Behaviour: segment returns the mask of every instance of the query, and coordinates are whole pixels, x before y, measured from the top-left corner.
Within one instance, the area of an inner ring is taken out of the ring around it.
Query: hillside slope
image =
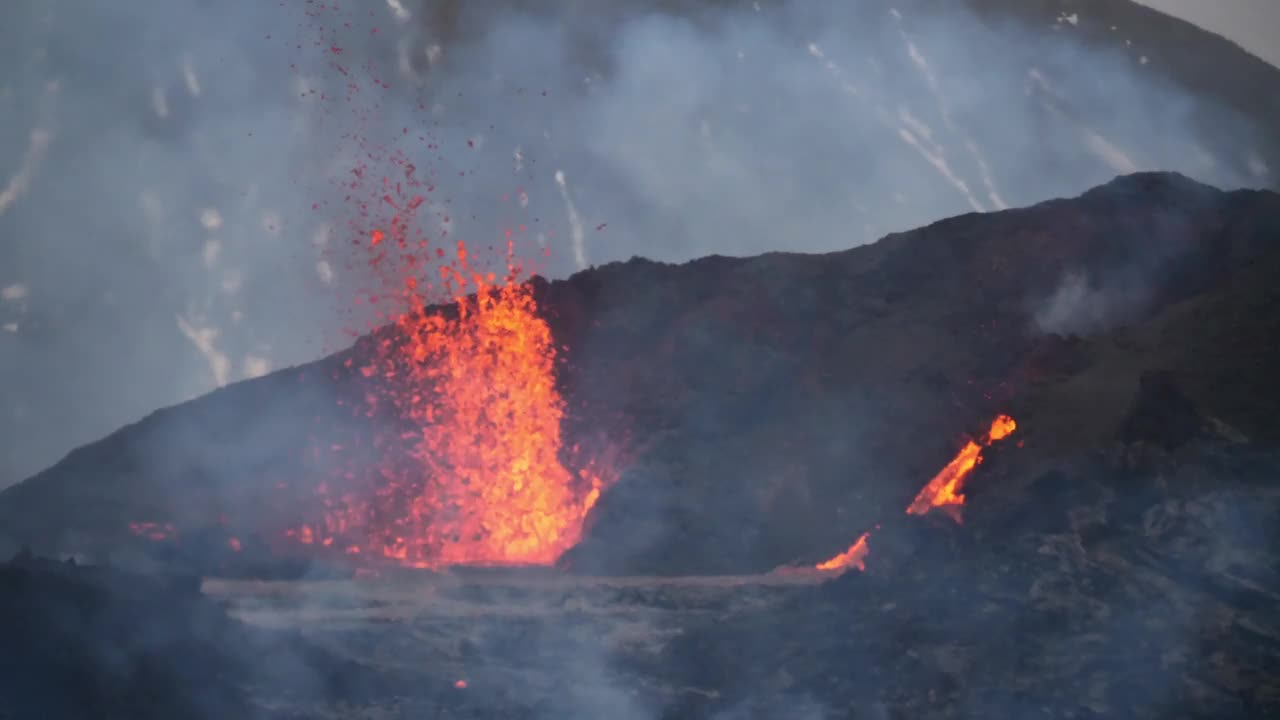
[[[548,277],[638,254],[670,262],[712,254],[749,256],[777,248],[816,253],[840,249],[967,211],[1018,207],[1079,192],[1136,169],[1178,171],[1223,188],[1280,186],[1280,72],[1222,38],[1127,0],[761,0],[505,0],[485,3],[429,0],[304,12],[312,3],[262,3],[257,0],[132,0],[101,16],[48,12],[48,0],[9,0],[0,27],[0,107],[15,129],[0,139],[0,186],[26,189],[6,195],[0,226],[0,330],[0,487],[7,487],[121,425],[225,382],[312,358],[347,326],[365,327],[352,300],[368,285],[358,272],[345,272],[344,235],[319,248],[312,221],[345,228],[358,211],[333,193],[359,152],[351,132],[387,146],[407,127],[434,127],[440,154],[417,146],[410,159],[422,174],[440,162],[439,193],[450,196],[456,237],[493,238],[496,223],[525,224],[553,236]],[[375,129],[350,116],[349,78],[334,68],[333,46],[343,47],[342,65],[385,69],[381,91],[362,70],[363,98],[385,108],[387,125]],[[585,233],[576,247],[555,171],[563,170]],[[217,333],[215,353],[194,342],[176,316],[191,329]],[[494,206],[515,188],[527,190],[528,208]],[[300,75],[327,103],[295,91]],[[145,156],[146,173],[120,172]],[[402,4],[414,21],[394,18]]]
[[[1280,197],[1264,191],[1221,192],[1176,175],[1142,174],[1120,178],[1077,198],[992,214],[970,214],[839,253],[704,259],[677,266],[638,260],[604,266],[536,289],[558,343],[568,347],[560,381],[571,414],[564,423],[568,443],[615,458],[620,477],[591,514],[587,538],[563,560],[579,572],[706,573],[767,570],[790,561],[813,562],[844,548],[855,535],[901,510],[965,439],[1003,411],[1018,417],[1023,448],[1011,454],[1015,478],[1035,477],[1034,468],[1117,437],[1144,373],[1158,371],[1202,409],[1219,431],[1265,447],[1280,441],[1273,419],[1280,397],[1267,369],[1280,363],[1280,303],[1274,281],[1280,271]],[[227,388],[161,412],[73,453],[53,467],[0,494],[0,527],[14,541],[95,552],[136,545],[129,522],[168,522],[187,531],[209,529],[267,541],[321,511],[314,499],[316,483],[334,481],[308,450],[359,443],[379,422],[339,408],[338,400],[356,404],[370,381],[345,365],[368,351],[376,338],[365,338],[344,354]]]

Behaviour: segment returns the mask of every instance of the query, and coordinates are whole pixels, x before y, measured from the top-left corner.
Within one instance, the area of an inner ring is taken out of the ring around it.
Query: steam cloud
[[[1258,130],[1222,111],[1196,106],[1136,57],[1087,51],[1073,40],[1078,16],[1041,31],[983,23],[959,9],[899,12],[882,3],[739,3],[729,8],[691,3],[677,13],[627,10],[623,3],[559,3],[535,15],[501,4],[386,2],[339,19],[299,2],[133,0],[86,9],[67,0],[13,0],[0,21],[0,111],[9,130],[0,140],[0,300],[0,487],[21,479],[79,445],[154,410],[230,382],[316,357],[345,343],[344,327],[366,327],[349,300],[370,283],[347,246],[353,210],[336,186],[361,157],[353,132],[427,162],[450,205],[450,234],[482,247],[511,225],[527,224],[529,244],[551,250],[542,271],[551,276],[636,255],[677,262],[704,255],[841,249],[957,213],[1002,209],[1079,191],[1133,169],[1172,169],[1224,187],[1270,183],[1270,170],[1256,162]],[[325,28],[341,54],[315,40]],[[367,81],[372,67],[389,87]],[[429,132],[438,151],[417,138]]]

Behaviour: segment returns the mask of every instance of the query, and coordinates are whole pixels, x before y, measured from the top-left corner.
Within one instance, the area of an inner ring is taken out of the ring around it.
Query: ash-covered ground
[[[635,451],[586,519],[583,538],[553,569],[408,571],[361,554],[345,579],[309,544],[279,556],[246,532],[232,549],[219,516],[268,539],[273,514],[307,509],[274,485],[280,471],[296,471],[314,426],[302,421],[362,386],[357,372],[303,384],[301,367],[152,415],[0,495],[0,532],[52,558],[75,552],[106,567],[86,568],[25,557],[0,569],[0,717],[704,719],[767,718],[1268,718],[1280,715],[1280,462],[1275,367],[1280,366],[1280,198],[1271,192],[1221,192],[1172,174],[1122,177],[1080,197],[997,214],[962,216],[844,253],[707,259],[678,267],[637,260],[535,287],[556,337],[577,352],[560,379],[568,398],[596,398],[590,412],[565,418],[570,438],[626,417]],[[1017,418],[1014,435],[983,447],[956,513],[904,514],[915,495],[997,412]],[[785,564],[809,568],[844,549],[870,531],[864,571],[829,577],[769,572]],[[154,541],[132,533],[129,523],[163,509],[177,536]],[[311,369],[342,367],[370,340]],[[206,581],[166,579],[172,573],[258,579]],[[351,422],[333,426],[335,439],[359,429]]]
[[[409,718],[426,717],[651,718],[688,697],[716,698],[720,691],[646,671],[658,664],[672,639],[692,628],[747,614],[772,611],[822,579],[815,574],[669,578],[583,578],[552,571],[483,570],[440,573],[407,573],[391,579],[264,582],[245,581],[208,581],[204,593],[228,604],[231,615],[253,626],[298,631],[306,640],[375,674],[381,690],[372,696],[356,696],[333,703],[280,703],[265,692],[258,701],[286,715],[326,717]]]
[[[752,576],[591,578],[549,571],[477,570],[356,580],[269,583],[207,582],[204,589],[249,625],[297,632],[310,643],[373,674],[376,691],[310,705],[262,705],[304,716],[354,717],[731,718],[1267,718],[1280,711],[1280,577],[1274,561],[1280,525],[1279,457],[1219,435],[1167,387],[1150,380],[1117,441],[1040,469],[1017,503],[985,496],[960,525],[944,515],[890,518],[873,532],[865,572],[827,573],[785,571]],[[1016,447],[991,453],[983,479],[990,483],[1017,470]]]
[[[889,519],[873,533],[865,570],[838,575],[799,571],[716,577],[583,577],[548,569],[399,570],[355,578],[276,581],[176,579],[20,557],[0,569],[0,632],[7,650],[0,661],[0,717],[371,718],[621,718],[625,720],[773,718],[1270,718],[1280,711],[1280,576],[1275,565],[1280,498],[1274,479],[1280,456],[1223,436],[1213,423],[1187,424],[1176,400],[1152,381],[1118,441],[1040,468],[1014,503],[976,490],[962,525],[943,515]],[[990,485],[1019,473],[1016,448],[992,453],[974,480]]]

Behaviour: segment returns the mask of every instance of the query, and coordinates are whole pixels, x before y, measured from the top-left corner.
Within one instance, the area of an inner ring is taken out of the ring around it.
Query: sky
[[[1232,40],[1248,51],[1273,65],[1280,67],[1280,0],[1137,0],[1142,3],[1166,13],[1186,20]]]
[[[440,187],[423,213],[424,229],[486,245],[513,227],[528,227],[520,239],[552,278],[637,255],[675,263],[708,254],[837,251],[960,213],[998,210],[1082,192],[1119,174],[1147,169],[1176,170],[1224,188],[1275,184],[1258,129],[1169,85],[1141,47],[1126,45],[1101,53],[1081,50],[1068,12],[1047,28],[1017,32],[984,24],[948,2],[920,12],[889,10],[896,3],[825,0],[737,4],[735,10],[684,17],[610,11],[628,2],[560,0],[581,9],[568,19],[513,12],[521,0],[453,4],[481,17],[460,39],[440,35],[410,0],[360,3],[360,17],[337,18],[302,9],[325,4],[247,0],[120,0],[85,13],[82,0],[6,0],[0,23],[0,489],[46,467],[74,448],[166,406],[343,348],[370,321],[376,285],[350,247],[364,221],[348,186],[358,165],[368,171],[355,201],[378,200],[376,177],[393,171],[387,153],[400,152]],[[1149,0],[1229,33],[1260,54],[1280,12],[1280,0]]]

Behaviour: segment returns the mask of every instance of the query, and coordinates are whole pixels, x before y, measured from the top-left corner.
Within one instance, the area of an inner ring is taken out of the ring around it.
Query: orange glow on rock
[[[956,455],[918,494],[906,510],[907,514],[923,515],[936,508],[947,510],[957,522],[961,521],[960,508],[965,503],[961,490],[964,480],[982,460],[982,450],[993,443],[1007,437],[1016,430],[1017,424],[1011,416],[1001,414],[994,419],[987,434],[981,443],[969,440]],[[865,559],[869,552],[867,545],[868,533],[863,533],[848,550],[814,567],[821,571],[835,571],[855,567],[860,570],[865,570]]]
[[[1011,417],[1007,415],[999,415],[993,422],[988,434],[988,445],[992,442],[1001,440],[1014,432],[1017,427],[1016,421]]]
[[[980,461],[982,447],[970,439],[959,452],[919,493],[906,510],[907,514],[923,515],[935,507],[950,505],[964,505],[964,496],[959,492],[962,482]]]
[[[994,419],[986,436],[980,444],[970,439],[952,461],[939,472],[919,493],[907,509],[908,514],[922,515],[937,507],[948,507],[955,509],[964,504],[964,496],[961,491],[964,481],[982,460],[982,450],[993,443],[1003,439],[1016,430],[1017,425],[1013,418],[1007,415],[999,415]],[[959,513],[952,515],[959,521]]]
[[[868,553],[867,541],[869,533],[864,533],[844,552],[830,559],[815,566],[818,571],[835,571],[855,567],[859,570],[865,570],[865,559]]]

